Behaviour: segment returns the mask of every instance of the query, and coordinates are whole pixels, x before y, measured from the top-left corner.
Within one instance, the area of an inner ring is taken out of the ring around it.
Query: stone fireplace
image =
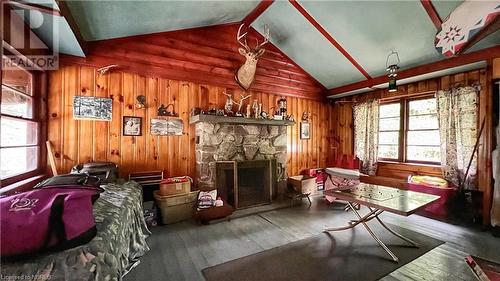
[[[234,192],[247,193],[246,195],[241,194],[240,202],[234,202],[240,207],[245,207],[270,202],[277,193],[276,188],[277,182],[286,179],[287,145],[287,125],[291,122],[285,121],[263,120],[255,119],[251,120],[242,118],[211,116],[203,116],[190,121],[195,124],[196,154],[196,181],[200,189],[218,189],[229,201],[234,194],[229,193]],[[252,188],[259,194],[253,194],[249,195]],[[252,182],[256,182],[253,187],[247,185]],[[237,186],[229,187],[230,182]],[[253,124],[244,124],[249,121]],[[264,197],[266,193],[269,198]]]

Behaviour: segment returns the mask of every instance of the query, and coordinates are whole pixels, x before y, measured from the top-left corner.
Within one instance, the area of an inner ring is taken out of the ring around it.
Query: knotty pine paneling
[[[240,88],[234,80],[234,75],[237,69],[244,63],[245,59],[237,50],[241,47],[235,38],[240,24],[222,25],[167,32],[90,42],[86,59],[61,54],[61,64],[69,64],[73,63],[97,67],[114,64],[118,64],[121,71],[176,80],[203,83],[217,87],[224,87],[236,90]],[[266,50],[263,56],[258,61],[255,80],[251,88],[255,91],[320,100],[324,99],[325,88],[317,81],[299,67],[277,48],[271,42],[263,46]],[[262,36],[252,28],[249,28],[247,41],[252,48],[255,43],[254,39],[259,39],[262,43]],[[210,102],[215,103],[224,102],[222,97],[212,96]]]
[[[119,164],[120,174],[125,177],[132,171],[165,170],[169,176],[195,175],[195,161],[194,148],[195,144],[194,127],[189,125],[189,115],[193,107],[207,109],[214,107],[223,107],[226,99],[222,92],[228,91],[233,93],[236,99],[245,94],[242,90],[185,81],[172,80],[126,72],[112,72],[99,76],[93,67],[77,65],[67,65],[56,71],[50,73],[48,105],[49,111],[48,138],[54,145],[56,152],[56,161],[59,172],[65,173],[79,163],[91,161],[109,161]],[[307,168],[324,167],[331,165],[330,128],[336,122],[331,120],[332,112],[330,105],[322,102],[294,97],[288,97],[288,111],[298,120],[304,111],[311,112],[311,140],[300,140],[300,121],[288,128],[288,175],[294,175]],[[111,122],[83,120],[73,120],[72,103],[74,95],[108,97],[113,99],[113,117]],[[174,103],[176,111],[184,122],[184,136],[154,136],[150,134],[150,120],[156,117],[158,105]],[[122,136],[122,116],[138,116],[143,118],[142,137]],[[275,105],[280,94],[252,91],[252,97],[262,102],[264,110],[269,111]],[[146,95],[147,109],[137,109],[134,105],[137,95]]]

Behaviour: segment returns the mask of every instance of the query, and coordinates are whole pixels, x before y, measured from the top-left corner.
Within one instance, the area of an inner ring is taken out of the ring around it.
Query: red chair
[[[344,154],[341,156],[337,157],[334,166],[335,167],[347,169],[357,169],[359,170],[361,162],[359,158],[356,156]]]

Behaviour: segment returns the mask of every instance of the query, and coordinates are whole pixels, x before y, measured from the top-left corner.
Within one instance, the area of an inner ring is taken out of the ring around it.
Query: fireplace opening
[[[276,160],[251,160],[238,162],[232,161],[226,161],[216,162],[216,184],[219,196],[226,202],[238,209],[269,203],[272,201],[273,190],[276,182]]]

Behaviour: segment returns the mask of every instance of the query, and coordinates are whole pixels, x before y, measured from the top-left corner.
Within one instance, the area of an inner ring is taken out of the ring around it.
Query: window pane
[[[379,120],[379,131],[398,130],[400,129],[400,118],[398,117],[395,117],[391,118],[384,118]]]
[[[399,143],[399,132],[379,132],[379,144],[383,144],[398,145]]]
[[[439,127],[438,122],[437,115],[421,115],[419,116],[410,116],[409,119],[409,130],[434,129],[438,129]]]
[[[35,170],[37,166],[38,156],[38,147],[21,147],[17,148],[1,148],[0,151],[0,178],[4,179],[8,177],[24,173],[30,171]]]
[[[31,87],[32,83],[32,75],[28,72],[19,68],[17,70],[7,69],[2,71],[2,84],[3,84],[16,89],[28,95],[32,95]]]
[[[7,114],[20,117],[29,118],[33,118],[32,109],[32,99],[8,89],[2,87],[1,109],[1,113]]]
[[[378,148],[378,157],[381,158],[398,159],[398,146],[392,145],[379,145]]]
[[[431,98],[429,99],[418,100],[410,101],[409,104],[409,116],[416,115],[429,114],[433,114],[437,112],[436,105],[436,100],[435,98]]]
[[[383,104],[379,106],[379,116],[380,118],[391,117],[399,117],[400,115],[400,103],[393,103],[391,104]]]
[[[440,150],[439,146],[407,146],[407,160],[414,161],[438,162],[440,162]]]
[[[438,130],[430,130],[426,131],[409,131],[407,134],[407,141],[408,145],[432,145],[439,146],[440,144],[440,135]]]
[[[2,117],[0,122],[1,124],[1,137],[0,146],[4,147],[7,146],[14,146],[33,145],[37,145],[37,123],[28,121],[5,117]]]

